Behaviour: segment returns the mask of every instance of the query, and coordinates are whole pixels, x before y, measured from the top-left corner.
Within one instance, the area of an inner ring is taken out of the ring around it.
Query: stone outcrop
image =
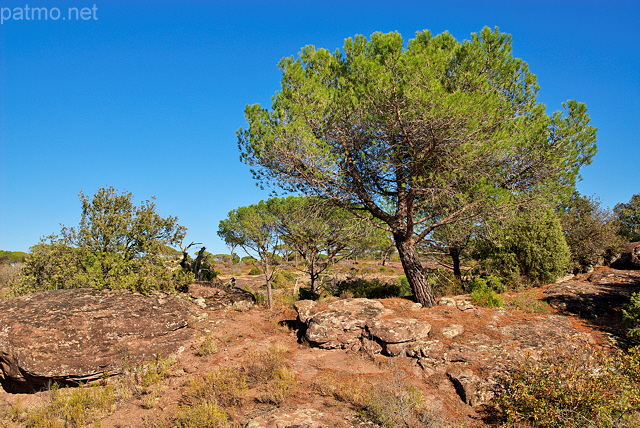
[[[298,318],[303,326],[302,335],[311,345],[326,349],[343,349],[376,353],[392,357],[405,356],[412,358],[424,377],[438,383],[445,379],[455,390],[462,401],[471,406],[478,406],[490,402],[498,379],[507,366],[518,363],[523,358],[534,356],[546,349],[562,347],[580,346],[595,343],[592,336],[575,328],[570,317],[513,312],[500,308],[475,308],[467,296],[443,297],[437,306],[423,310],[408,301],[390,300],[347,299],[327,302],[297,301]]]
[[[611,266],[617,269],[627,269],[640,270],[640,242],[633,242],[625,245],[624,249],[621,255]]]
[[[360,350],[372,353],[380,353],[391,356],[395,356],[403,354],[415,344],[428,338],[431,327],[429,323],[408,317],[394,316],[394,312],[384,307],[379,301],[360,298],[336,300],[328,304],[305,300],[296,303],[299,320],[305,327],[305,338],[310,343],[324,349],[346,349],[354,351]]]
[[[574,279],[550,286],[545,292],[545,300],[553,307],[567,313],[572,313],[591,320],[597,319],[602,320],[608,318],[619,318],[621,308],[628,303],[631,294],[640,291],[640,272],[607,268],[602,267],[597,269],[584,280]]]
[[[233,286],[223,284],[221,280],[214,283],[192,283],[187,286],[187,293],[200,308],[213,310],[228,307],[232,307],[241,310],[245,310],[254,306],[255,302],[254,296],[249,292]]]
[[[446,373],[453,384],[460,398],[467,404],[471,406],[481,405],[489,402],[494,397],[493,388],[493,384],[478,376],[469,368],[462,368],[456,367]]]
[[[158,357],[168,357],[179,350],[193,336],[193,329],[186,329],[189,319],[195,315],[192,304],[174,295],[162,295],[149,297],[122,291],[109,291],[84,288],[41,292],[12,299],[0,301],[0,380],[5,389],[15,391],[40,389],[55,381],[61,383],[75,383],[95,380],[106,374],[111,375],[121,373],[124,366]]]

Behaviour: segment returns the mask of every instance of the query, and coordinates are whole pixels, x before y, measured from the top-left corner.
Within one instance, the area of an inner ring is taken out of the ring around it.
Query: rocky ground
[[[192,313],[185,324],[177,315],[160,323],[169,326],[166,333],[151,329],[157,337],[182,338],[175,359],[155,383],[141,387],[116,403],[99,418],[101,427],[174,426],[176,416],[189,402],[189,389],[193,382],[225,367],[249,373],[256,356],[267,356],[270,349],[278,349],[294,378],[283,400],[265,399],[265,384],[250,384],[248,396],[230,411],[232,418],[240,427],[326,427],[375,426],[374,419],[363,416],[360,391],[373,391],[389,412],[404,391],[420,390],[423,406],[419,419],[407,421],[407,425],[480,427],[494,424],[486,411],[497,379],[505,366],[538,355],[543,349],[592,348],[613,346],[620,343],[620,309],[632,292],[640,290],[640,271],[599,268],[595,272],[562,282],[507,296],[505,308],[474,307],[467,296],[443,298],[438,306],[426,309],[407,300],[397,298],[368,301],[364,299],[326,299],[319,302],[298,302],[297,309],[283,308],[271,311],[250,304],[248,295],[239,290],[193,285],[183,298]],[[46,390],[34,393],[10,393],[11,374],[28,372],[20,364],[19,341],[6,339],[9,326],[18,329],[10,310],[4,307],[0,343],[0,357],[3,361],[5,390],[0,390],[0,424],[26,420],[19,413],[51,402],[52,393]],[[29,374],[42,382],[46,375],[34,369],[32,359],[25,359]],[[91,326],[77,319],[73,322],[77,331],[91,330]],[[51,352],[60,355],[53,347],[66,339],[52,334]],[[145,337],[145,355],[153,354],[151,338]],[[100,347],[92,347],[88,355],[99,361]],[[131,332],[121,334],[116,345],[107,343],[102,347],[122,346],[122,339]],[[127,319],[140,319],[133,313],[122,317],[123,325],[130,325]],[[101,380],[105,384],[128,374],[127,370],[120,370],[121,376]],[[101,362],[112,374],[118,369]],[[172,302],[167,313],[172,313],[178,303]],[[157,312],[167,302],[154,303]],[[32,328],[41,341],[44,333]],[[46,346],[41,343],[38,352],[46,353]],[[64,380],[59,370],[54,377]]]

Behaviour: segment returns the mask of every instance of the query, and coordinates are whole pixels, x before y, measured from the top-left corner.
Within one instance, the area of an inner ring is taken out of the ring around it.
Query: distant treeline
[[[0,250],[0,264],[9,264],[13,263],[24,262],[26,258],[27,254],[26,252],[12,251]]]

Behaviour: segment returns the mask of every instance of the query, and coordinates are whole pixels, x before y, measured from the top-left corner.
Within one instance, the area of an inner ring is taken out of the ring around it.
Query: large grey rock
[[[411,318],[400,316],[382,305],[379,301],[361,298],[339,300],[328,303],[320,303],[307,300],[296,302],[299,320],[306,326],[305,337],[309,342],[325,349],[338,349],[361,350],[373,353],[381,352],[391,356],[402,355],[414,342],[427,340],[431,327],[429,323]]]
[[[122,372],[124,365],[157,357],[168,357],[179,350],[184,343],[192,337],[193,329],[186,329],[189,318],[194,316],[193,305],[173,295],[148,297],[123,291],[108,291],[85,288],[40,292],[0,302],[0,380],[5,388],[11,390],[35,390],[56,381],[62,383],[75,383],[95,380],[106,374],[110,375]]]

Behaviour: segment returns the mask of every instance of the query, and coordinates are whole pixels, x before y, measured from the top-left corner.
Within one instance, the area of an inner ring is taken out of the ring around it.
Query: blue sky
[[[488,25],[513,35],[514,55],[527,61],[541,86],[539,99],[552,111],[560,109],[563,101],[573,98],[586,103],[598,132],[598,152],[592,165],[583,169],[579,190],[584,194],[598,196],[606,207],[627,201],[640,190],[640,1],[400,1],[194,1],[28,1],[0,0],[5,19],[0,26],[0,249],[26,251],[44,236],[78,223],[80,215],[79,190],[90,196],[100,187],[111,186],[134,193],[137,203],[155,196],[159,214],[176,216],[189,230],[187,241],[201,242],[216,254],[227,250],[216,234],[218,223],[230,210],[268,198],[268,192],[257,189],[248,168],[239,161],[235,131],[244,125],[243,106],[254,103],[270,106],[270,98],[279,88],[280,73],[276,65],[282,57],[294,55],[307,43],[334,50],[349,36],[398,30],[408,41],[418,30],[429,29],[435,34],[448,30],[460,41]],[[27,6],[60,10],[65,18],[69,7],[87,8],[86,20],[16,20],[15,10]]]

